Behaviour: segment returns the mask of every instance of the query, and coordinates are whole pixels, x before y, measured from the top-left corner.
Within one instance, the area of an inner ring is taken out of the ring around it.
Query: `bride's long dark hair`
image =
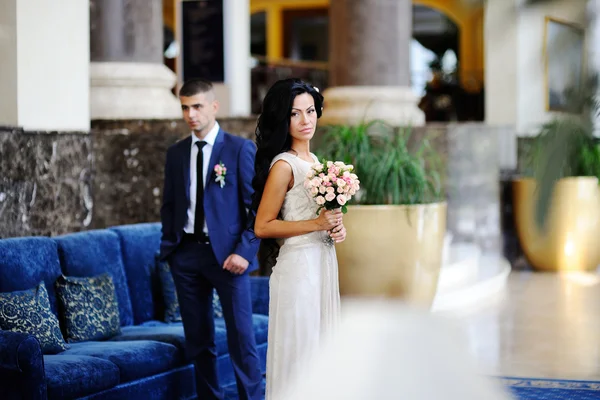
[[[252,227],[254,226],[254,217],[260,203],[268,175],[271,162],[277,154],[291,150],[292,139],[289,130],[292,106],[296,96],[303,93],[308,93],[313,97],[318,119],[322,116],[323,97],[315,87],[297,78],[292,78],[277,81],[268,91],[263,101],[261,115],[259,116],[255,132],[257,149],[255,160],[255,175],[252,184],[254,190],[251,207]]]
[[[289,130],[293,102],[296,96],[303,93],[308,93],[313,97],[318,119],[322,116],[323,102],[323,97],[315,87],[299,79],[292,78],[277,81],[268,91],[263,101],[261,114],[258,119],[257,126],[255,131],[257,150],[255,158],[255,176],[252,182],[253,191],[249,225],[253,229],[257,212],[268,176],[271,162],[276,155],[291,149],[292,139]],[[279,247],[275,239],[263,239],[261,243],[258,255],[261,275],[269,275],[276,261],[279,251]]]

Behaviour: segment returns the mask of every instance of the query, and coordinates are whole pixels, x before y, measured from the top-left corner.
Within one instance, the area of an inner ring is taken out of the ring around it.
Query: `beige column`
[[[89,131],[89,116],[89,8],[86,2],[79,0],[63,0],[59,5],[55,2],[43,0],[0,0],[0,126],[18,126],[30,131]]]
[[[242,116],[247,116],[251,114],[251,77],[250,54],[250,23],[249,0],[223,0],[224,36],[224,67],[225,83],[229,90],[229,116],[237,117]]]
[[[181,117],[178,101],[171,91],[176,83],[176,75],[162,62],[163,35],[162,0],[90,0],[90,40],[91,62],[90,67],[91,91],[90,95],[91,109],[91,119],[156,119]]]
[[[330,29],[330,70],[329,74],[330,88],[324,93],[326,110],[323,115],[323,124],[340,124],[357,123],[363,120],[383,119],[395,125],[423,125],[425,121],[423,112],[417,107],[418,99],[410,90],[410,43],[412,36],[412,0],[379,0],[375,1],[353,0],[331,0],[329,13]]]

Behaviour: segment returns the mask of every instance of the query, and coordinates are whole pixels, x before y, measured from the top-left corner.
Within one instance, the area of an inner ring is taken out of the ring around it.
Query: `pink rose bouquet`
[[[347,212],[347,203],[356,193],[360,188],[360,182],[356,174],[352,172],[354,167],[341,162],[325,161],[313,164],[305,179],[304,186],[310,193],[319,207],[317,213],[322,209],[331,210],[341,208],[343,214]]]

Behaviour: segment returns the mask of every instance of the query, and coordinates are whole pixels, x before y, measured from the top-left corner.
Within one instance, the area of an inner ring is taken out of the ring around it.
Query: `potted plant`
[[[597,239],[600,235],[600,194],[598,186],[600,175],[600,151],[597,140],[593,134],[593,124],[584,118],[572,115],[557,118],[543,125],[538,135],[534,138],[525,158],[521,171],[524,177],[513,182],[514,210],[519,241],[528,260],[534,269],[542,271],[578,271],[595,270],[600,262],[600,248],[597,244]]]
[[[343,295],[391,296],[400,297],[414,303],[430,306],[436,292],[446,229],[446,205],[441,177],[442,173],[441,157],[427,138],[418,141],[412,140],[412,130],[408,128],[394,129],[379,120],[351,126],[327,126],[318,151],[326,159],[353,164],[361,183],[361,189],[353,199],[344,218],[345,225],[349,233],[345,242],[336,246],[340,268],[340,290]]]

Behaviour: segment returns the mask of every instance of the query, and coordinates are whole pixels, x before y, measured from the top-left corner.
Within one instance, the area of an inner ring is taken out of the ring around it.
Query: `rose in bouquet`
[[[356,174],[353,173],[354,166],[338,161],[325,161],[313,164],[306,177],[304,185],[310,192],[318,206],[317,215],[323,208],[327,210],[341,209],[343,213],[347,212],[347,204],[360,188],[360,182]]]

